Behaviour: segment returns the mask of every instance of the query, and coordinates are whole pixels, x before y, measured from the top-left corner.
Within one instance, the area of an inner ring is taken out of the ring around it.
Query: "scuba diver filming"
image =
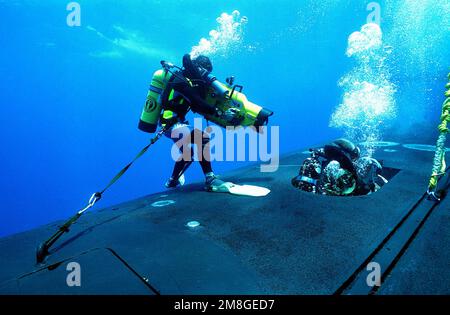
[[[183,58],[183,68],[161,60],[162,69],[155,72],[147,95],[147,99],[139,123],[139,129],[145,132],[154,133],[159,125],[164,128],[165,136],[172,139],[179,149],[181,156],[175,163],[172,174],[165,184],[166,188],[173,188],[185,184],[184,173],[192,163],[194,154],[193,145],[197,145],[198,160],[205,176],[205,190],[210,191],[216,191],[220,192],[226,183],[213,173],[210,157],[209,136],[201,130],[192,128],[186,119],[186,115],[190,110],[203,116],[207,121],[211,121],[223,127],[230,126],[253,126],[257,128],[266,125],[272,112],[248,101],[242,91],[242,86],[235,85],[232,78],[227,79],[228,85],[222,84],[211,74],[213,67],[209,58],[201,55],[193,59],[187,53]]]
[[[183,69],[167,62],[161,61],[162,68],[154,73],[140,119],[138,129],[148,133],[155,133],[158,126],[163,126],[152,138],[149,143],[135,156],[133,160],[120,170],[103,189],[93,194],[84,208],[78,211],[57,230],[50,238],[39,244],[36,253],[36,262],[41,264],[50,253],[49,249],[54,245],[85,212],[94,206],[96,202],[102,198],[103,194],[123,176],[136,160],[140,158],[163,134],[173,140],[180,151],[182,158],[177,160],[171,176],[165,185],[170,189],[184,184],[183,174],[192,162],[193,152],[192,145],[196,143],[199,153],[199,161],[205,177],[206,185],[206,190],[216,192],[227,192],[238,195],[259,196],[265,196],[271,191],[263,187],[247,185],[242,186],[220,180],[212,171],[209,146],[209,137],[200,130],[192,128],[186,120],[186,116],[189,111],[197,112],[207,119],[221,126],[251,126],[258,127],[266,125],[272,112],[248,101],[242,91],[242,86],[233,85],[233,79],[227,79],[228,85],[221,84],[211,73],[212,69],[211,61],[206,56],[199,56],[193,60],[187,54],[183,58]],[[201,139],[197,144],[195,139]]]
[[[310,149],[311,157],[306,159],[301,166],[299,175],[290,180],[293,186],[302,190],[309,192],[328,195],[341,196],[347,196],[366,195],[376,191],[388,181],[381,175],[382,167],[379,161],[369,157],[362,157],[358,146],[345,139],[338,139],[318,149]]]

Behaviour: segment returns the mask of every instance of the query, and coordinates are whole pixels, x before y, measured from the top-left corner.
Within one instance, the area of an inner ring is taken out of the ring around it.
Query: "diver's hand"
[[[225,120],[226,121],[230,122],[234,120],[238,115],[239,114],[239,110],[235,108],[229,108],[222,114],[221,118]]]

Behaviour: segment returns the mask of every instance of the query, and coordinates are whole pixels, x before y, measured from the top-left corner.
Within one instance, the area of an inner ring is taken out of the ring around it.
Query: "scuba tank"
[[[324,194],[336,196],[347,196],[351,195],[354,191],[356,187],[356,181],[355,177],[351,172],[344,168],[343,169],[341,165],[337,160],[332,160],[327,164],[323,170],[322,185],[322,193]]]
[[[139,123],[138,128],[145,132],[152,133],[156,131],[160,117],[162,109],[162,105],[161,96],[168,82],[172,76],[167,69],[160,69],[154,73],[149,89],[143,111],[142,112]]]

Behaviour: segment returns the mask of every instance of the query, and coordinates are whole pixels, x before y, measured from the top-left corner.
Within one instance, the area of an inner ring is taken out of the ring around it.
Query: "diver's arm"
[[[190,99],[191,103],[191,108],[194,112],[198,112],[204,114],[213,114],[217,111],[216,107],[212,106],[204,101],[202,98],[195,93],[190,94],[192,95],[187,94],[183,94],[185,95]]]
[[[191,106],[192,112],[197,112],[205,114],[213,114],[216,112],[216,108],[207,103],[201,96],[200,98],[198,91],[184,82],[174,83],[173,87],[176,91],[180,93],[189,99]]]

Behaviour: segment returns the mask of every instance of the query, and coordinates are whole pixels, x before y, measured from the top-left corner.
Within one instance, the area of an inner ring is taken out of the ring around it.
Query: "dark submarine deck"
[[[160,193],[95,212],[87,213],[54,247],[52,253],[43,265],[35,265],[35,246],[51,235],[59,225],[52,224],[30,231],[0,239],[0,294],[335,294],[450,294],[450,202],[449,197],[438,204],[424,198],[432,161],[433,153],[395,146],[389,148],[397,151],[379,149],[376,156],[388,167],[401,170],[379,191],[373,195],[345,198],[313,195],[296,190],[290,183],[305,155],[300,152],[283,156],[280,161],[281,165],[276,173],[261,173],[256,165],[231,172],[223,177],[234,182],[265,186],[273,190],[267,197],[257,198],[208,193],[198,184],[189,185],[177,190]],[[383,278],[381,287],[373,289],[365,284],[367,264],[372,261],[380,262]],[[66,264],[73,261],[78,262],[82,269],[82,287],[67,287],[66,282]],[[201,223],[200,228],[190,229],[185,224],[193,219]],[[153,202],[171,200],[175,202],[162,207],[153,207]]]

